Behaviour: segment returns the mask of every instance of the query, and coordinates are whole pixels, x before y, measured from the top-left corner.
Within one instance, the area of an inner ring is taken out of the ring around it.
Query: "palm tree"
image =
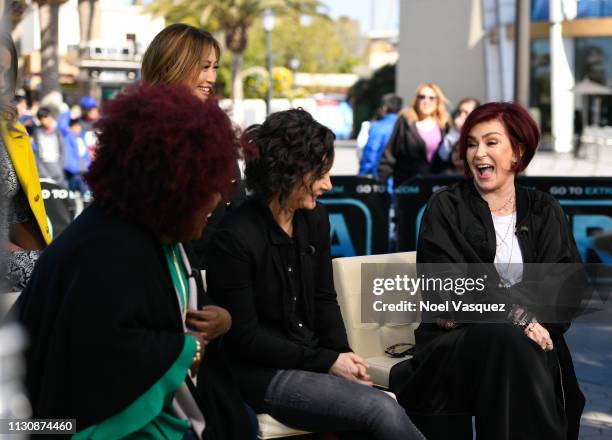
[[[264,10],[269,8],[277,15],[299,14],[310,15],[324,15],[320,10],[324,5],[318,0],[153,0],[146,9],[155,16],[164,16],[169,23],[180,22],[187,23],[197,27],[205,28],[211,32],[222,30],[225,37],[225,46],[232,54],[232,99],[242,99],[243,94],[241,73],[243,65],[243,55],[248,43],[248,34],[250,26],[262,15]]]
[[[52,91],[59,91],[60,87],[59,74],[58,36],[59,22],[59,6],[68,0],[35,0],[39,7],[39,14],[41,33],[41,83],[42,89],[41,94],[42,98]]]

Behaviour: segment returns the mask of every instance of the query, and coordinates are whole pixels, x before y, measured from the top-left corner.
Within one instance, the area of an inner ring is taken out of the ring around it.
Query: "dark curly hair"
[[[335,136],[331,130],[319,123],[306,111],[300,108],[270,114],[264,123],[251,126],[244,132],[243,141],[246,145],[246,164],[245,173],[247,186],[255,195],[267,203],[277,196],[282,207],[297,183],[303,183],[308,186],[328,172],[332,166],[334,158],[334,142]],[[308,182],[306,179],[308,173],[312,173]]]
[[[193,230],[193,216],[218,192],[224,193],[231,184],[239,141],[229,119],[213,98],[203,103],[186,86],[179,84],[161,84],[157,85],[135,84],[104,106],[103,117],[97,123],[99,147],[86,178],[95,200],[104,210],[140,224],[160,237],[182,240]]]

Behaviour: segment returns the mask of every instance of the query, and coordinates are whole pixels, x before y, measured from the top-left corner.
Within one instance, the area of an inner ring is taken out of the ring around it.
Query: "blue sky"
[[[399,0],[320,0],[327,5],[331,16],[334,18],[344,15],[356,19],[360,22],[360,28],[362,32],[368,32],[372,27],[372,4],[374,4],[374,30],[385,29],[397,29],[399,26]]]

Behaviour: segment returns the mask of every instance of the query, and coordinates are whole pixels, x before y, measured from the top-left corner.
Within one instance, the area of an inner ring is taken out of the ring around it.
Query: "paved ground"
[[[572,352],[581,388],[586,397],[587,401],[581,424],[581,440],[612,440],[612,307],[608,306],[604,319],[598,319],[598,325],[576,322],[565,336]],[[527,175],[564,176],[605,176],[612,177],[612,146],[603,146],[593,147],[587,146],[583,148],[581,159],[575,159],[572,154],[560,154],[547,151],[539,151],[527,170]],[[354,142],[348,141],[339,141],[336,145],[336,160],[331,174],[338,175],[353,175],[357,173],[359,165]]]

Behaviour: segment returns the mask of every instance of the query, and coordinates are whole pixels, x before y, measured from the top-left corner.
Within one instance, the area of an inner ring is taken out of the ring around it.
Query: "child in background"
[[[70,119],[69,128],[66,132],[64,139],[65,151],[65,156],[64,171],[68,187],[72,191],[77,191],[84,195],[89,189],[83,179],[83,175],[88,169],[91,162],[90,152],[86,145],[80,120],[79,118]]]
[[[40,177],[53,179],[59,185],[66,187],[64,175],[64,160],[65,154],[63,140],[62,136],[56,126],[55,119],[49,108],[43,107],[37,112],[37,117],[41,125],[35,128],[32,135],[34,152]]]

